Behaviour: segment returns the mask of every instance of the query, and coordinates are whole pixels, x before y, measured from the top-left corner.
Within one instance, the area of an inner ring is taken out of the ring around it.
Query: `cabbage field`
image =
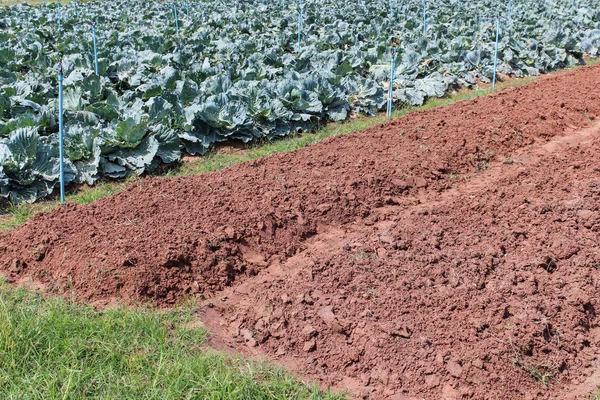
[[[393,107],[422,104],[429,97],[440,97],[460,86],[467,87],[492,80],[497,18],[500,22],[498,72],[519,78],[583,63],[585,55],[596,58],[600,44],[600,4],[595,0],[437,1],[405,0],[377,1],[355,0],[346,1],[312,0],[303,3],[275,0],[218,0],[170,2],[126,0],[109,0],[63,5],[48,3],[35,7],[24,5],[0,8],[0,194],[14,202],[30,202],[53,193],[59,182],[58,109],[58,75],[61,64],[64,74],[65,184],[93,184],[101,177],[118,178],[153,170],[162,163],[176,163],[184,153],[204,155],[215,143],[236,139],[247,143],[257,139],[269,139],[312,130],[327,121],[344,121],[353,113],[373,115],[385,108],[388,93],[392,47],[396,50]],[[98,76],[95,72],[92,24],[97,24]]]

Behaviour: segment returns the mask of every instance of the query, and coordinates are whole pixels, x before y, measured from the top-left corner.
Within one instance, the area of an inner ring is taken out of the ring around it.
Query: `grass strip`
[[[190,322],[196,319],[194,307],[189,306],[163,311],[148,308],[132,309],[120,307],[98,311],[90,307],[59,298],[46,298],[23,288],[16,288],[0,281],[0,399],[241,399],[343,399],[345,394],[322,393],[316,386],[308,385],[270,364],[246,360],[219,352],[206,347],[207,331],[191,327]]]

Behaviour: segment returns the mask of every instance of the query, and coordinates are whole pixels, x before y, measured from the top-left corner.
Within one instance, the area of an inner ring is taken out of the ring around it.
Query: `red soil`
[[[14,282],[32,281],[52,293],[73,293],[79,299],[103,305],[116,299],[168,306],[186,297],[200,295],[206,323],[228,344],[284,361],[306,375],[372,398],[573,398],[584,397],[579,386],[595,368],[600,339],[596,309],[599,305],[600,267],[600,192],[599,129],[594,119],[600,114],[600,66],[550,76],[533,84],[436,110],[417,113],[359,133],[333,138],[293,153],[277,155],[210,174],[170,179],[146,178],[123,193],[85,206],[69,205],[36,218],[0,239],[0,269]]]

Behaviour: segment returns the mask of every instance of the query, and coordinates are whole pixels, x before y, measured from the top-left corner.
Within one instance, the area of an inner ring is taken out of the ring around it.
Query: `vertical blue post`
[[[393,87],[395,68],[395,63],[396,49],[392,47],[391,52],[391,60],[390,79],[388,95],[387,116],[389,118],[391,118],[392,114],[393,102]]]
[[[59,163],[60,185],[60,189],[61,203],[65,203],[64,178],[64,144],[63,121],[63,73],[62,60],[60,63],[58,80],[59,84]]]
[[[496,39],[495,43],[494,64],[493,75],[492,90],[495,90],[497,71],[498,51],[499,36],[500,22],[499,18],[497,18],[496,23]]]
[[[179,31],[178,20],[177,7],[175,2],[173,2],[173,9],[175,21],[176,29],[176,31],[178,39],[180,38]]]
[[[186,13],[189,17],[189,0],[186,0],[186,4],[185,2],[186,8]]]
[[[460,0],[457,0],[457,8],[460,8],[461,2],[460,4]]]
[[[300,0],[299,3],[298,25],[297,46],[297,53],[300,54],[301,48],[301,36],[303,21],[303,5],[302,0]]]
[[[427,26],[426,21],[426,14],[427,4],[426,0],[423,0],[423,34],[425,37],[426,33]]]
[[[92,26],[93,38],[94,57],[95,71],[96,75],[99,75],[98,61],[97,48],[96,29],[96,22],[94,22]]]

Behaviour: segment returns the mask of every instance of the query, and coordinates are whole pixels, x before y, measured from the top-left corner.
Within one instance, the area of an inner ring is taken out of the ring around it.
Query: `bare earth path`
[[[581,398],[593,388],[586,379],[595,370],[600,338],[596,310],[600,305],[600,166],[599,155],[600,66],[553,75],[525,87],[509,89],[485,98],[418,113],[363,132],[335,138],[292,153],[273,156],[215,173],[175,179],[148,178],[123,193],[86,206],[71,206],[36,217],[17,230],[0,237],[0,268],[12,282],[32,282],[50,293],[73,293],[79,299],[101,305],[116,301],[151,302],[165,307],[188,296],[199,296],[206,322],[224,344],[281,360],[303,374],[371,398]]]

